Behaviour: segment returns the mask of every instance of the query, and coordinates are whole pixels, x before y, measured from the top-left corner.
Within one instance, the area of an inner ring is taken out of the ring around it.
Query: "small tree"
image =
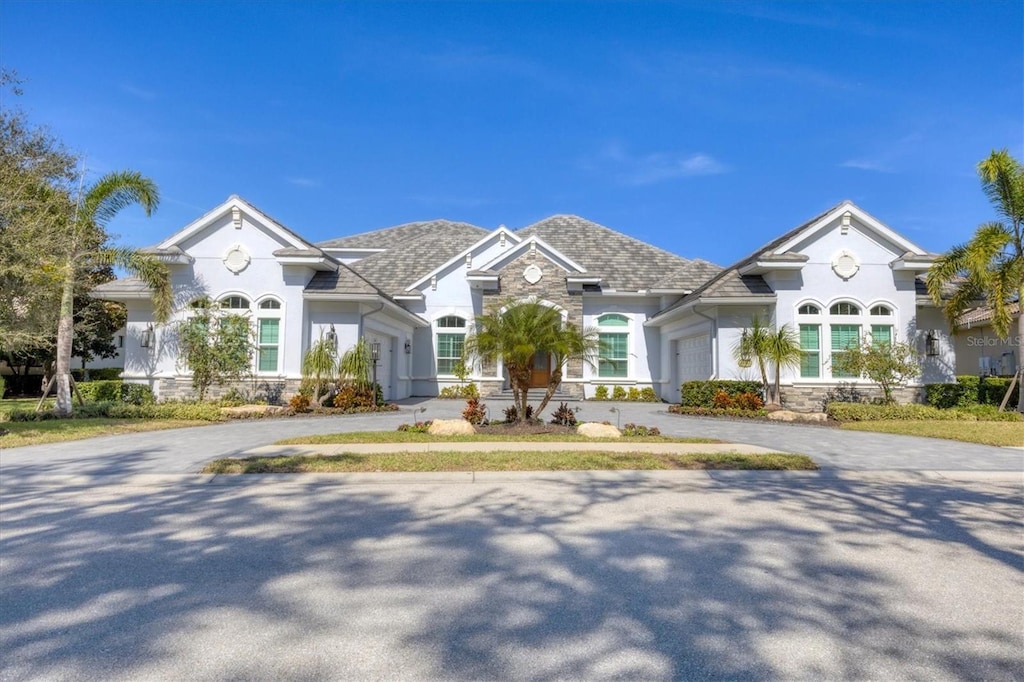
[[[756,362],[760,375],[765,395],[769,396],[769,387],[767,370],[766,349],[771,332],[770,328],[759,316],[755,315],[751,319],[750,327],[743,329],[739,339],[733,348],[734,357],[742,363],[748,363],[752,360]]]
[[[222,386],[229,382],[241,380],[251,372],[255,348],[253,329],[247,316],[232,314],[217,316],[215,308],[208,304],[196,307],[194,315],[179,324],[178,331],[182,358],[191,372],[193,387],[200,400],[205,400],[210,387],[214,385]]]
[[[801,349],[798,335],[787,323],[776,329],[768,325],[755,315],[751,320],[751,325],[743,330],[739,340],[733,348],[734,357],[739,361],[756,360],[767,400],[776,405],[781,403],[781,370],[785,367],[798,367],[801,359]],[[774,382],[770,386],[767,372],[769,366],[774,367]]]
[[[832,370],[853,376],[864,376],[882,388],[884,401],[888,404],[896,403],[891,393],[895,387],[920,374],[920,367],[915,350],[907,343],[878,343],[867,337],[856,345],[852,345],[843,352],[834,354],[832,358]]]
[[[304,386],[311,391],[313,401],[318,407],[322,406],[323,402],[330,394],[331,386],[338,374],[338,365],[334,341],[326,341],[322,336],[303,356],[301,369]]]
[[[771,400],[774,404],[781,405],[781,397],[780,376],[782,368],[796,368],[800,366],[802,355],[798,333],[787,324],[783,325],[769,335],[766,341],[764,351],[768,361],[774,367],[774,388]]]
[[[360,338],[355,345],[342,355],[338,364],[338,369],[341,380],[351,382],[361,386],[368,386],[371,382],[371,377],[373,365],[369,345],[364,338]]]

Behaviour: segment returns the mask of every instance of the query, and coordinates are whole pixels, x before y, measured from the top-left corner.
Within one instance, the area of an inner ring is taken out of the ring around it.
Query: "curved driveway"
[[[0,450],[0,475],[7,484],[27,476],[81,474],[96,476],[108,475],[193,473],[215,458],[239,455],[251,449],[293,436],[360,430],[394,430],[399,424],[421,419],[457,417],[464,404],[460,401],[421,400],[404,402],[399,413],[299,419],[231,422],[192,428],[114,436],[47,445]],[[942,440],[847,431],[821,426],[735,421],[676,416],[666,412],[663,405],[628,403],[587,403],[580,404],[580,420],[656,426],[666,435],[707,437],[768,447],[774,450],[810,455],[825,469],[868,470],[939,470],[1024,471],[1024,450],[977,445]]]

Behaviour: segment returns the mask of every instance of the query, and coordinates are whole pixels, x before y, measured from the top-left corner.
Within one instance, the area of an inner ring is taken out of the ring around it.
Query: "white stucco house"
[[[952,343],[943,317],[923,291],[922,276],[935,258],[847,200],[777,238],[728,268],[676,255],[579,217],[560,214],[519,229],[489,229],[445,220],[411,223],[313,244],[241,198],[234,196],[149,250],[170,266],[176,304],[173,320],[164,326],[153,323],[149,290],[137,279],[120,279],[97,288],[93,295],[126,303],[128,313],[124,379],[151,384],[161,398],[189,394],[189,373],[176,354],[175,323],[191,314],[190,302],[204,295],[221,302],[221,307],[251,316],[259,347],[253,370],[256,380],[283,387],[285,395],[297,389],[302,355],[316,339],[333,334],[341,353],[362,337],[381,346],[378,378],[388,399],[436,395],[442,387],[458,382],[452,371],[475,315],[510,298],[534,297],[558,309],[567,321],[599,328],[605,348],[597,365],[567,366],[561,390],[576,397],[591,396],[598,385],[652,386],[664,400],[677,401],[683,380],[751,378],[751,369],[739,367],[731,349],[753,315],[798,329],[806,352],[801,368],[783,375],[784,395],[793,406],[814,402],[839,382],[851,381],[832,373],[830,355],[864,333],[917,343],[924,368],[920,383],[952,380],[955,365]],[[487,393],[506,387],[500,362],[472,368],[472,378]],[[538,386],[546,382],[550,359],[538,356],[533,372]]]

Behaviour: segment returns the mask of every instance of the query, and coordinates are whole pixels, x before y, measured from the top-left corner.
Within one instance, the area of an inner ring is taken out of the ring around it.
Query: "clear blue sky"
[[[996,147],[1024,159],[1024,2],[814,2],[397,3],[57,2],[5,0],[0,5],[0,62],[28,79],[18,103],[87,158],[91,174],[130,167],[156,179],[164,199],[154,218],[128,212],[113,225],[123,242],[140,246],[156,243],[236,192],[313,241],[439,216],[494,228],[503,223],[515,229],[555,213],[575,213],[680,254],[726,264],[846,197],[926,248],[939,251],[966,239],[977,224],[993,217],[978,185],[974,165]]]

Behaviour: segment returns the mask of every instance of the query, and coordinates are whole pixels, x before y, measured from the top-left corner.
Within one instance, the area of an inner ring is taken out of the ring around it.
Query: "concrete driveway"
[[[811,454],[829,467],[822,472],[718,472],[477,474],[471,477],[195,476],[200,463],[301,432],[393,428],[414,414],[239,423],[0,451],[0,680],[641,679],[1024,679],[1024,496],[1019,451],[881,436],[882,449],[869,435],[818,428],[685,419],[631,404],[620,417],[677,434],[710,435]],[[432,401],[422,417],[456,413],[460,404]],[[598,420],[611,407],[585,405]]]

